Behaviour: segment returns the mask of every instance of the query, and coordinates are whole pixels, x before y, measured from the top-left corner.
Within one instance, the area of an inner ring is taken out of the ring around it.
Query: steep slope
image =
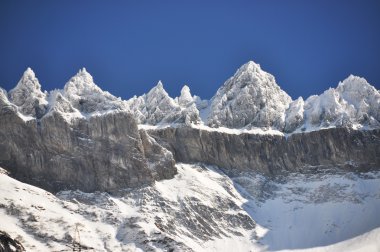
[[[67,249],[67,245],[71,245],[75,235],[75,226],[79,227],[81,244],[99,251],[230,251],[231,247],[245,252],[255,246],[254,233],[255,223],[245,212],[242,207],[244,200],[234,188],[231,181],[217,170],[203,166],[183,165],[178,165],[178,174],[174,179],[158,182],[151,186],[127,191],[123,190],[113,197],[106,193],[85,193],[78,191],[62,191],[55,196],[41,189],[22,183],[10,178],[4,174],[0,174],[0,222],[4,224],[1,228],[13,237],[17,237],[29,251],[51,251]]]
[[[377,217],[380,204],[380,172],[362,174],[325,172],[324,174],[302,174],[296,173],[275,179],[271,179],[252,173],[243,173],[231,180],[216,168],[199,165],[177,164],[178,174],[171,180],[160,181],[151,186],[127,191],[123,190],[112,196],[106,193],[85,193],[78,191],[64,191],[54,195],[35,187],[21,183],[0,173],[0,220],[3,230],[23,243],[28,251],[57,251],[69,248],[75,238],[75,230],[78,226],[81,245],[93,248],[97,251],[273,251],[281,250],[314,251],[351,251],[367,249],[363,251],[378,251],[379,247],[380,223]]]
[[[289,106],[291,99],[276,83],[274,77],[261,69],[260,65],[250,61],[238,69],[234,76],[227,80],[212,99],[211,102],[210,113],[207,124],[213,127],[223,126],[231,128],[254,127],[273,127],[279,130],[284,129],[285,120],[284,115],[285,111]]]

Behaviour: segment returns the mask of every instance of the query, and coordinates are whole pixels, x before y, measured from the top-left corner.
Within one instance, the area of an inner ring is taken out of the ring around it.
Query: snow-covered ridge
[[[62,90],[42,91],[41,86],[33,71],[29,67],[25,72],[16,87],[8,92],[4,91],[2,97],[3,103],[14,105],[23,119],[28,120],[58,113],[69,121],[79,118],[86,118],[116,111],[124,111],[133,114],[139,124],[150,125],[177,124],[196,125],[205,129],[214,128],[224,131],[231,129],[254,133],[261,129],[265,132],[271,130],[287,133],[302,132],[334,127],[348,127],[356,129],[371,129],[380,127],[380,92],[361,77],[351,76],[339,83],[336,88],[330,88],[320,95],[313,95],[305,100],[301,97],[293,101],[280,87],[276,82],[274,76],[262,70],[259,64],[250,61],[238,69],[235,74],[221,86],[211,100],[203,100],[198,96],[192,95],[189,87],[184,85],[179,96],[175,98],[170,97],[161,81],[147,93],[139,97],[135,96],[128,100],[122,100],[103,90],[96,85],[91,75],[83,68],[67,82]]]

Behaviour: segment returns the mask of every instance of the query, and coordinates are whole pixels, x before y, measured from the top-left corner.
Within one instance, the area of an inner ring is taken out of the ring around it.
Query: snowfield
[[[113,195],[99,192],[85,193],[78,191],[62,191],[55,195],[33,186],[22,183],[9,177],[3,169],[0,175],[0,217],[1,229],[21,241],[28,251],[53,251],[70,250],[69,246],[75,236],[75,227],[79,229],[81,244],[93,248],[97,251],[301,251],[380,251],[380,239],[380,172],[358,174],[350,172],[324,171],[324,173],[292,174],[274,179],[270,179],[256,174],[245,173],[231,179],[218,169],[200,164],[177,164],[178,173],[174,179],[156,182],[154,186],[121,191]]]

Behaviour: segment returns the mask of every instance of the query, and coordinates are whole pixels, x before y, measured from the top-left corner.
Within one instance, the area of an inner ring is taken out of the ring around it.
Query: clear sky
[[[82,67],[86,67],[100,87],[124,99],[149,91],[160,79],[171,96],[177,96],[183,84],[188,84],[192,92],[204,98],[210,98],[223,83],[241,65],[251,60],[261,64],[262,68],[275,76],[279,85],[294,98],[320,93],[329,87],[334,87],[351,73],[364,77],[379,90],[380,84],[380,1],[360,0],[329,0],[307,1],[303,0],[219,1],[115,1],[82,0],[78,1],[35,1],[1,0],[0,5],[0,86],[8,90],[16,84],[24,70],[29,66],[35,71],[44,89],[62,88],[66,81]]]

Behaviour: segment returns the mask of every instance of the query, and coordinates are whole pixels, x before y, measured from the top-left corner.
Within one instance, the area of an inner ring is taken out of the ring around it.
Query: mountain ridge
[[[300,97],[294,101],[277,83],[274,76],[262,70],[259,64],[249,61],[238,69],[232,77],[225,81],[210,100],[203,100],[198,96],[192,95],[189,87],[184,85],[179,96],[174,98],[170,97],[161,81],[147,93],[140,96],[135,96],[127,100],[122,100],[103,90],[95,84],[92,76],[84,67],[64,85],[63,89],[53,90],[49,92],[41,90],[41,86],[35,74],[31,68],[27,68],[17,85],[6,94],[8,101],[16,106],[21,114],[39,119],[45,115],[51,110],[59,111],[71,119],[80,117],[85,118],[115,111],[123,111],[133,114],[139,124],[157,125],[168,124],[204,125],[214,128],[224,127],[234,129],[250,129],[254,128],[273,129],[286,133],[299,132],[331,127],[349,127],[357,129],[376,128],[380,127],[380,92],[363,78],[351,75],[339,83],[336,88],[331,88],[318,95],[313,95],[305,99]],[[56,104],[57,98],[60,102]]]

